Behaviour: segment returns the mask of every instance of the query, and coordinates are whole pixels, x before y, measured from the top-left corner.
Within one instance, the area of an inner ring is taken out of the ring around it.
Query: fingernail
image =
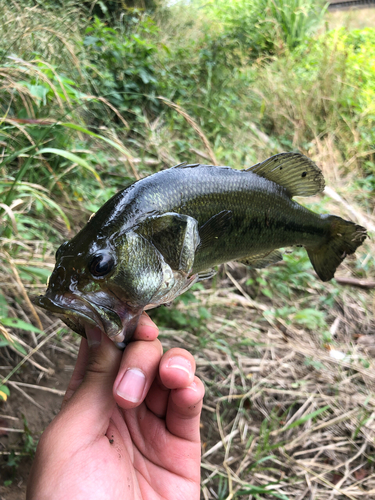
[[[193,390],[195,392],[197,392],[198,388],[197,384],[195,383],[197,382],[194,382],[187,387],[187,388]]]
[[[136,368],[131,368],[126,371],[116,391],[119,396],[124,399],[131,402],[136,403],[140,401],[143,394],[144,389],[146,381],[144,373],[140,370]]]
[[[95,346],[99,346],[101,343],[101,339],[102,333],[100,329],[101,328],[96,327],[94,328],[86,328],[86,335],[88,344],[90,348]]]
[[[168,368],[173,368],[181,370],[185,372],[190,376],[192,372],[192,366],[189,360],[184,357],[180,356],[176,356],[169,359],[166,366]]]

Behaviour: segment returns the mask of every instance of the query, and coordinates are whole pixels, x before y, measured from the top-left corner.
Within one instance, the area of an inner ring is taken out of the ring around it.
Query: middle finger
[[[172,348],[164,354],[160,362],[159,370],[151,388],[146,397],[145,401],[149,410],[161,418],[165,416],[167,410],[170,391],[176,389],[182,389],[187,387],[194,382],[195,364],[195,360],[191,353],[182,348]]]

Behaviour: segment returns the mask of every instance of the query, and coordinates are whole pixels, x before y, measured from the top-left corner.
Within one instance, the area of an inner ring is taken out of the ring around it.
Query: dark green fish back
[[[247,170],[237,170],[227,167],[216,167],[204,165],[182,165],[163,171],[141,180],[116,195],[103,206],[83,231],[95,232],[97,238],[105,238],[115,232],[122,232],[142,223],[152,217],[170,212],[187,215],[197,220],[201,242],[195,256],[193,272],[202,272],[215,265],[230,260],[242,260],[253,255],[263,256],[276,248],[298,244],[312,245],[327,232],[327,224],[317,215],[290,199],[296,194],[315,194],[323,189],[324,181],[320,171],[307,157],[294,153],[285,153],[271,158]],[[82,239],[82,235],[77,235],[76,239]]]

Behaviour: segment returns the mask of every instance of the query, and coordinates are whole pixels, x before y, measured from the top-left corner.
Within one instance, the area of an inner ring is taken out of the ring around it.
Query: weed
[[[27,303],[28,294],[40,293],[53,266],[54,250],[114,193],[139,178],[182,161],[226,164],[242,169],[284,149],[305,151],[323,168],[327,183],[339,190],[349,203],[360,203],[365,219],[373,212],[374,80],[373,76],[374,30],[335,30],[314,34],[325,8],[320,5],[296,0],[216,2],[189,2],[189,8],[174,3],[157,11],[126,10],[120,19],[108,2],[98,2],[93,16],[75,2],[45,2],[18,10],[18,2],[3,2],[0,7],[2,35],[0,43],[0,254],[2,270],[0,301],[0,353],[7,368],[1,378],[0,399],[9,399],[8,382],[22,364],[34,362],[31,375],[37,384],[51,351],[76,353],[76,336],[47,316],[40,315],[49,335],[42,335],[38,315]],[[197,285],[170,305],[150,312],[161,328],[163,346],[188,348],[196,358],[198,374],[207,386],[202,431],[204,448],[202,489],[205,498],[280,498],[330,495],[335,489],[330,474],[336,467],[348,475],[337,494],[360,498],[373,488],[373,360],[356,345],[356,335],[369,335],[373,329],[372,298],[368,292],[318,282],[303,248],[285,253],[283,263],[257,272],[234,266],[238,288],[222,269],[210,289]],[[341,272],[364,278],[373,275],[372,242],[367,242],[358,261],[347,261]],[[36,444],[25,419],[22,453],[32,455]],[[350,352],[342,361],[331,358],[324,344],[334,341],[343,353]],[[371,470],[361,483],[353,479],[363,457]],[[332,200],[326,196],[316,203],[321,212],[331,211]],[[10,453],[7,465],[16,473],[20,454]],[[327,326],[338,319],[334,340]],[[34,361],[31,344],[41,351]]]
[[[147,102],[150,111],[157,112],[159,105],[155,97],[159,94],[158,85],[158,76],[154,64],[154,60],[157,50],[157,46],[147,39],[157,34],[157,27],[151,18],[147,16],[142,16],[140,12],[133,11],[127,24],[116,29],[108,26],[96,17],[92,24],[86,28],[83,44],[85,49],[86,71],[94,92],[107,98],[116,108],[125,113],[138,114]]]
[[[28,425],[26,418],[23,414],[22,416],[24,429],[22,436],[22,444],[21,448],[17,451],[13,450],[9,453],[6,463],[1,467],[5,470],[5,474],[9,478],[4,481],[4,486],[10,486],[13,482],[17,474],[18,468],[23,457],[29,457],[33,458],[35,454],[36,450],[37,444],[33,437]]]
[[[236,0],[231,2],[213,1],[204,4],[209,11],[223,22],[226,36],[236,41],[242,46],[242,50],[253,58],[282,51],[284,45],[291,50],[303,42],[317,30],[322,22],[327,7],[312,0],[305,1],[297,0],[257,0],[253,2],[246,0]]]
[[[182,328],[192,332],[198,334],[203,332],[205,323],[211,316],[210,311],[206,308],[198,305],[198,301],[194,295],[194,291],[202,289],[202,285],[198,282],[187,292],[175,299],[172,304],[165,306],[165,305],[150,311],[150,315],[155,322],[162,327],[179,329]],[[191,312],[188,306],[194,305]]]

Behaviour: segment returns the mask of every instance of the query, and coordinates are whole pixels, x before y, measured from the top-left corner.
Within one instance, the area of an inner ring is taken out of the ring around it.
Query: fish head
[[[146,306],[151,303],[154,296],[160,296],[172,289],[174,282],[173,272],[158,250],[146,239],[131,229],[121,234],[116,234],[110,238],[99,237],[87,244],[78,235],[70,241],[63,243],[56,252],[56,264],[49,281],[46,293],[35,300],[37,305],[61,316],[64,322],[78,334],[85,336],[85,327],[90,326],[97,326],[118,344],[126,344],[131,338],[137,325],[139,317]]]

